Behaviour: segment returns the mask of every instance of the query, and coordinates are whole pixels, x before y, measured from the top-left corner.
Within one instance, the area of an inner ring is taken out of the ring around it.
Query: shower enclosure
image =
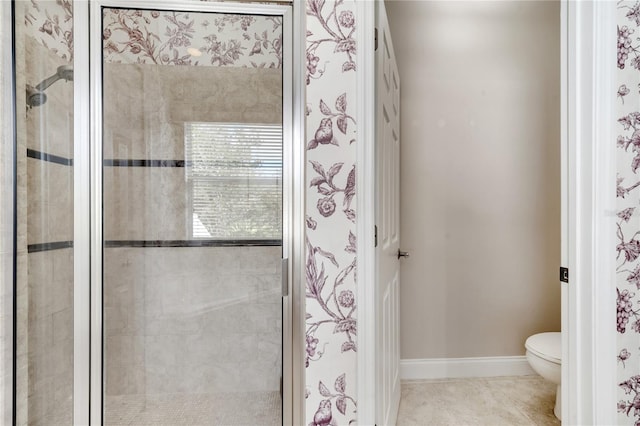
[[[15,424],[65,424],[289,424],[292,408],[291,267],[294,205],[292,37],[291,6],[205,2],[32,0],[13,2],[15,115],[15,242],[13,383]]]

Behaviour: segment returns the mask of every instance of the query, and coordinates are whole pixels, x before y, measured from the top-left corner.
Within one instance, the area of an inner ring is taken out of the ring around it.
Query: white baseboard
[[[451,378],[487,377],[510,376],[520,376],[537,374],[531,368],[525,356],[506,356],[504,357],[449,358],[419,359],[406,359],[400,361],[400,376],[402,380],[438,379]]]

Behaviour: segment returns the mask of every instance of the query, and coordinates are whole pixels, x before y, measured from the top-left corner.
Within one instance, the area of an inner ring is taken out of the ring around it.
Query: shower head
[[[34,87],[38,90],[41,91],[45,90],[54,83],[59,80],[62,79],[66,81],[73,81],[73,70],[72,66],[67,65],[63,65],[58,67],[56,73],[50,77],[47,78]]]
[[[46,89],[58,80],[73,81],[73,67],[69,65],[63,65],[58,67],[55,74],[47,78],[35,86],[27,85],[26,89],[27,95],[27,103],[28,107],[34,107],[42,105],[46,102],[47,96],[43,93]]]
[[[26,100],[28,107],[34,107],[39,106],[45,103],[47,99],[47,95],[43,92],[38,90],[30,85],[26,85]]]
[[[57,68],[57,75],[61,77],[60,78],[65,80],[66,81],[73,81],[74,75],[74,71],[72,66],[70,65],[64,65]]]

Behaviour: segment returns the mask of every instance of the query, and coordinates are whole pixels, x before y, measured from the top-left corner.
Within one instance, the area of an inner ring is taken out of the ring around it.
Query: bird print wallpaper
[[[262,68],[282,68],[282,17],[225,14],[195,13],[151,10],[117,9],[106,8],[104,12],[103,39],[105,61],[109,63],[123,63]],[[25,23],[33,35],[42,45],[68,61],[73,60],[73,33],[72,29],[73,5],[72,0],[32,0],[19,3],[24,9]]]
[[[640,167],[640,1],[619,1],[617,5],[617,80],[616,87],[617,180],[616,185],[617,203],[616,222],[617,244],[616,248],[617,262],[616,287],[617,297],[617,322],[616,327],[618,338],[617,359],[618,363],[617,396],[618,424],[640,425],[640,347],[638,343],[640,335],[640,214],[639,204],[640,196],[640,177],[637,172]]]
[[[356,29],[355,0],[307,0],[306,56],[306,105],[307,193],[305,246],[306,250],[306,350],[305,358],[306,374],[306,425],[311,426],[342,425],[354,424],[357,419],[356,383],[357,335],[356,310],[357,248],[355,198],[356,194],[355,167],[357,137],[355,112],[356,60]]]
[[[29,35],[33,37],[43,46],[68,62],[72,62],[74,49],[73,44],[73,5],[72,0],[60,0],[54,1],[48,0],[32,0],[29,2],[17,2],[15,7],[22,7],[22,10],[16,9],[16,13],[24,14],[25,26]]]
[[[103,40],[105,62],[113,63],[130,63],[148,64],[262,68],[282,68],[282,21],[281,17],[146,10],[112,9],[104,9]]]

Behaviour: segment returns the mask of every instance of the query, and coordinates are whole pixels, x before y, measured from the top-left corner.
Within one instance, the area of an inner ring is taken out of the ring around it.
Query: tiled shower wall
[[[7,105],[11,88],[4,85],[5,79],[9,76],[10,70],[6,60],[10,47],[5,42],[7,33],[3,33],[4,37],[0,43],[0,82],[0,99],[4,100],[0,105],[0,128],[2,132],[3,143],[0,144],[0,299],[0,424],[10,424],[12,414],[10,409],[11,399],[12,324],[13,250],[13,166],[13,146],[4,139],[12,119]],[[9,8],[0,6],[0,23],[8,19]]]
[[[105,354],[107,395],[210,394],[214,393],[279,391],[278,373],[281,361],[280,247],[232,247],[140,248],[125,247],[105,249]]]
[[[106,241],[104,272],[106,396],[115,395],[278,391],[281,350],[280,247],[153,247],[165,241],[191,241],[191,211],[185,167],[104,166],[104,237]],[[107,63],[104,69],[105,117],[105,159],[108,164],[112,160],[166,160],[166,164],[185,164],[184,122],[281,123],[281,72],[277,69],[202,67],[183,67],[167,65]],[[144,240],[149,247],[130,247]]]
[[[104,160],[152,160],[185,161],[185,146],[184,125],[188,122],[280,123],[282,114],[281,101],[281,71],[276,69],[193,67],[107,63],[104,69],[104,97],[105,111],[104,134]],[[111,240],[181,240],[190,238],[191,212],[188,186],[185,167],[104,167],[104,239]]]
[[[73,51],[64,36],[70,34],[72,22],[67,2],[16,2],[16,94],[17,102],[16,107],[18,136],[17,153],[18,230],[17,347],[17,424],[67,424],[71,422],[72,407],[73,355],[73,299],[72,295],[73,275],[73,252],[69,242],[73,239],[72,177],[73,127],[73,87],[71,83],[58,82],[47,90],[47,102],[42,107],[26,108],[25,85],[34,85],[55,73],[58,66],[69,64]]]

